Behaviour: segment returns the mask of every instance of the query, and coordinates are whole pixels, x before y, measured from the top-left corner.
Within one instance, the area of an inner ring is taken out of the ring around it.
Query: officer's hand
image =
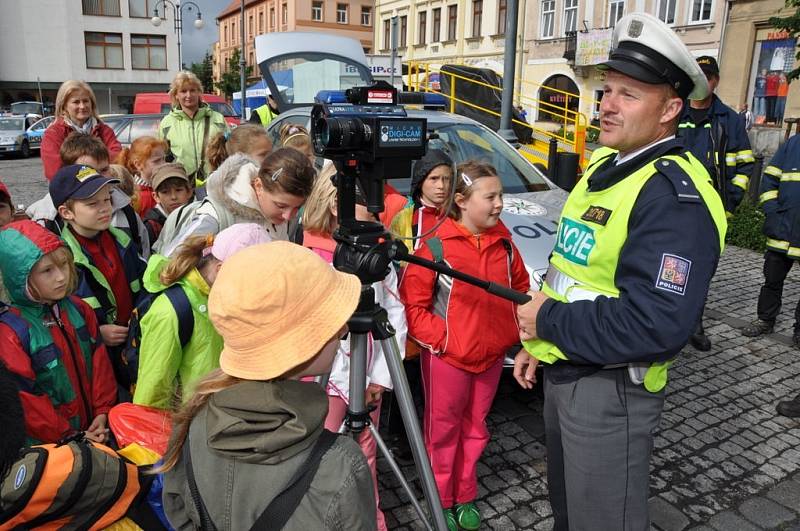
[[[517,312],[520,329],[520,336],[523,341],[537,338],[536,321],[540,308],[549,297],[541,292],[532,292],[527,293],[533,298],[527,303],[518,307]]]
[[[124,326],[120,326],[115,324],[107,324],[99,326],[99,331],[104,344],[108,346],[117,346],[123,344],[127,338],[128,328]]]
[[[527,389],[532,389],[536,382],[536,378],[535,371],[540,360],[532,356],[523,348],[515,355],[513,376],[522,388]]]

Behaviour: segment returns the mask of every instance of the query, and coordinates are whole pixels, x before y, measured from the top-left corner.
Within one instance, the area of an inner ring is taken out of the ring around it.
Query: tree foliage
[[[237,47],[233,52],[227,63],[226,67],[220,76],[220,81],[215,84],[216,88],[218,89],[229,98],[232,98],[233,93],[241,89],[241,73],[239,61],[240,61],[240,51]],[[245,65],[245,76],[250,76],[251,67]]]
[[[794,10],[785,16],[777,16],[769,18],[769,24],[775,28],[789,33],[791,38],[796,38],[800,32],[800,0],[786,0],[785,7]],[[800,65],[789,72],[788,79],[791,80],[800,77]],[[799,60],[796,64],[800,64],[800,51],[795,56]]]
[[[190,69],[199,79],[202,84],[204,91],[209,91],[214,87],[213,78],[213,68],[212,57],[207,51],[204,58],[201,62],[192,63]]]

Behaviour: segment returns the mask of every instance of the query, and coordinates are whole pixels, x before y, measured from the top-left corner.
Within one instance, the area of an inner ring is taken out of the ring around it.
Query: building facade
[[[786,118],[800,116],[800,83],[787,84],[787,74],[794,68],[797,49],[796,39],[771,27],[769,17],[792,15],[792,9],[785,9],[783,0],[738,0],[732,4],[722,49],[720,65],[722,82],[717,92],[728,104],[739,105],[748,104],[754,115],[756,124],[778,125]]]
[[[380,54],[390,54],[392,46],[391,39],[392,18],[397,17],[398,55],[404,61],[412,61],[437,65],[453,63],[487,67],[502,73],[504,63],[507,1],[503,0],[428,0],[421,1],[406,0],[376,0],[375,42]],[[521,61],[523,36],[518,30],[518,56]],[[520,22],[519,29],[524,28],[524,24]]]
[[[613,27],[622,16],[634,12],[646,12],[658,17],[672,28],[695,56],[709,55],[719,59],[728,3],[717,0],[602,0],[588,1],[568,0],[527,0],[527,4],[523,101],[537,99],[553,105],[567,105],[569,109],[582,113],[588,121],[597,117],[604,75],[595,65],[607,59]],[[541,105],[531,109],[541,114],[548,105]],[[721,88],[727,82],[723,73]],[[723,97],[726,102],[735,106],[738,102],[728,101]],[[580,95],[578,99],[564,93]]]
[[[0,4],[0,105],[6,105],[14,101],[31,100],[39,101],[41,97],[46,105],[53,105],[59,85],[68,78],[87,81],[95,92],[100,113],[126,113],[132,110],[134,95],[139,92],[166,91],[178,67],[177,36],[173,30],[172,10],[168,10],[159,28],[151,23],[155,0],[37,0],[3,0]]]
[[[373,53],[373,26],[374,6],[372,1],[361,0],[344,2],[333,0],[247,0],[245,6],[245,56],[246,64],[251,67],[248,83],[261,79],[256,62],[254,40],[257,35],[274,32],[304,31],[334,33],[356,39],[360,41],[366,54]],[[241,50],[241,0],[233,0],[217,17],[219,28],[219,41],[214,47],[214,81],[219,81],[221,75],[228,67],[228,63],[236,50]]]

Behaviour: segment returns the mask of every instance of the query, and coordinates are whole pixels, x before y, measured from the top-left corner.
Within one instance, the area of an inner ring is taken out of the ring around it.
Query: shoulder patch
[[[655,287],[659,289],[676,293],[684,296],[692,264],[691,260],[673,254],[663,253],[660,268],[656,280]]]
[[[660,159],[655,162],[655,169],[667,178],[674,188],[678,201],[681,202],[702,203],[702,200],[690,176],[683,170],[679,164],[672,160],[666,159]]]

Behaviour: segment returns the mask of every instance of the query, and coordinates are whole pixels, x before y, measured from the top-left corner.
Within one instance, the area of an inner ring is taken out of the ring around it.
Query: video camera
[[[330,97],[328,101],[315,104],[311,113],[311,135],[316,154],[334,161],[339,172],[355,176],[367,198],[369,212],[377,213],[383,211],[383,179],[410,177],[412,161],[425,155],[427,140],[427,120],[423,118],[409,118],[404,108],[397,104],[397,90],[385,81],[379,81],[370,86],[354,87],[346,90],[344,101],[335,101],[336,97]],[[341,100],[341,93],[331,93],[338,96]]]

